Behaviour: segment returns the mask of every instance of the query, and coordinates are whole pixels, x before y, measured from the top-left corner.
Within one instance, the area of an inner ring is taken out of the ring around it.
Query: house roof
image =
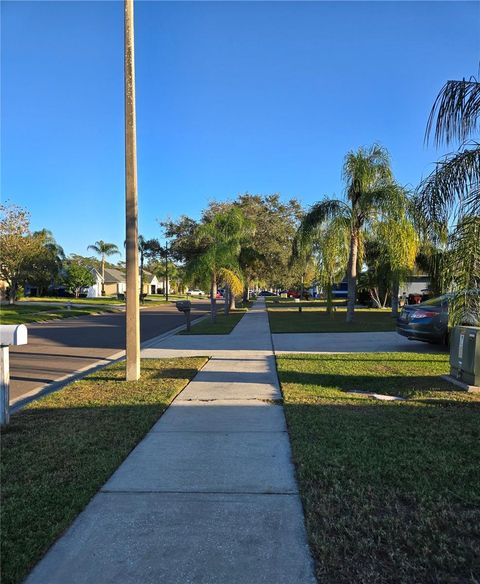
[[[105,283],[125,283],[126,278],[124,273],[121,270],[112,268],[105,268],[104,273],[104,279]]]
[[[105,283],[125,283],[126,279],[126,274],[122,270],[113,268],[105,268]],[[146,282],[152,282],[156,276],[144,269],[144,277]]]
[[[96,279],[97,276],[101,278],[101,274],[99,270],[92,266],[91,265],[88,269]]]

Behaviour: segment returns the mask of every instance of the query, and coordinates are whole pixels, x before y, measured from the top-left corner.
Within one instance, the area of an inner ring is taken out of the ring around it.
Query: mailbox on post
[[[177,301],[176,303],[176,307],[178,311],[183,312],[185,313],[186,321],[186,329],[189,333],[191,329],[190,321],[191,303],[191,302],[187,300],[188,301]]]
[[[9,345],[22,345],[27,344],[28,335],[26,326],[22,324],[19,325],[0,325],[0,423],[3,427],[9,423],[9,385],[10,381],[9,368]]]

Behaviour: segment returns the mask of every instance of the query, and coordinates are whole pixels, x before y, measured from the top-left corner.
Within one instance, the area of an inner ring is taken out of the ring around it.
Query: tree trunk
[[[211,287],[210,291],[211,295],[211,320],[214,324],[216,320],[216,299],[217,289],[216,276],[215,272],[212,272],[211,277]]]
[[[358,254],[358,248],[359,232],[357,228],[353,228],[351,233],[350,248],[350,253],[348,263],[348,276],[347,274],[348,286],[347,310],[346,323],[353,322],[354,316],[356,297],[357,268]]]
[[[227,317],[228,316],[230,309],[230,304],[229,300],[230,296],[230,288],[226,284],[224,291],[224,313]]]
[[[105,261],[104,256],[102,256],[101,264],[102,272],[102,283],[101,296],[105,296],[105,283],[104,279]]]
[[[392,282],[392,295],[391,300],[392,316],[398,316],[399,310],[399,292],[400,286],[399,277],[394,274]]]
[[[382,309],[386,308],[387,307],[388,297],[388,291],[386,291],[384,297],[382,304]]]
[[[229,289],[229,296],[228,301],[229,307],[229,311],[232,310],[236,310],[235,295],[233,294],[231,289]]]
[[[326,311],[331,315],[329,316],[333,316],[333,304],[332,299],[333,301],[332,290],[332,285],[333,284],[330,283],[326,284],[326,304],[327,302]]]
[[[243,302],[244,304],[248,303],[249,297],[249,284],[250,283],[246,282],[243,292]]]
[[[300,298],[302,301],[304,298],[304,274],[302,273],[301,279],[301,283]]]
[[[9,304],[11,305],[15,304],[16,297],[17,293],[17,284],[12,282],[9,288],[9,292],[8,297],[9,295]]]
[[[144,258],[143,253],[140,253],[140,298],[142,305],[144,302],[144,295],[143,297],[144,291],[143,279],[144,265]]]
[[[381,308],[381,303],[378,291],[376,288],[373,288],[369,290],[369,292],[370,296],[376,308]]]

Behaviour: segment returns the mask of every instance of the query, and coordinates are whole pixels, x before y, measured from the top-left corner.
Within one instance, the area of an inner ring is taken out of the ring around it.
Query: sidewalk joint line
[[[222,430],[158,430],[152,429],[150,433],[191,433],[214,434],[247,434],[251,433],[266,434],[278,434],[287,433],[287,430]]]
[[[246,495],[250,496],[254,495],[265,496],[273,495],[292,496],[299,496],[299,491],[282,491],[278,492],[266,491],[227,491],[229,490],[221,491],[189,491],[167,490],[110,490],[102,489],[98,492],[101,494],[140,495],[149,494],[170,494],[203,495]]]

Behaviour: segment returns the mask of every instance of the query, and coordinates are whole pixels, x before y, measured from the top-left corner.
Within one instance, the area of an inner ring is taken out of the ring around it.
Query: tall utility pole
[[[126,377],[127,381],[139,380],[140,374],[139,274],[138,257],[138,208],[137,177],[136,138],[135,88],[134,33],[133,0],[125,0],[124,6],[125,12],[125,52],[124,57],[125,79],[125,169],[126,191],[126,341]]]

